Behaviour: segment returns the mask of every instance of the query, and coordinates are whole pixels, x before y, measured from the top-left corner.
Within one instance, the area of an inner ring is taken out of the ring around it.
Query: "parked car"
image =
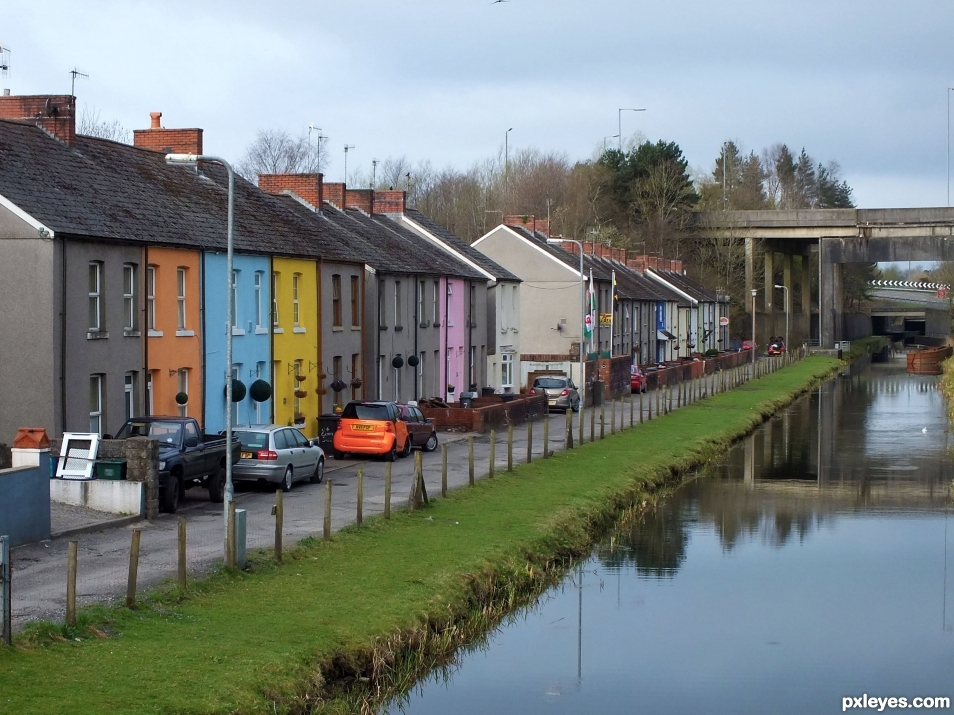
[[[401,418],[404,422],[410,437],[406,444],[406,452],[410,451],[411,447],[419,447],[426,452],[432,452],[437,449],[438,443],[437,432],[432,420],[426,418],[418,407],[414,405],[398,404],[397,406],[401,414]]]
[[[757,345],[751,340],[742,340],[741,351],[751,350],[757,348]]]
[[[203,434],[195,418],[176,416],[135,417],[126,422],[116,434],[115,439],[127,439],[133,437],[149,437],[159,440],[159,506],[164,512],[174,513],[177,509],[184,489],[200,486],[208,489],[210,501],[220,504],[224,498],[225,481],[226,441],[223,436]],[[241,444],[233,435],[232,453],[233,462],[237,464],[241,455]]]
[[[298,429],[277,425],[240,425],[235,428],[234,433],[242,443],[241,460],[233,468],[233,480],[280,484],[282,491],[289,492],[295,481],[307,479],[312,483],[320,483],[323,478],[325,456],[317,440],[308,440]]]
[[[742,349],[742,341],[737,339],[730,339],[729,344],[728,352],[740,352]]]
[[[631,393],[646,392],[647,388],[647,384],[646,375],[642,371],[638,365],[631,365]]]
[[[400,411],[394,402],[376,401],[351,401],[343,408],[333,439],[334,455],[335,459],[341,459],[347,453],[382,455],[386,461],[394,461],[398,454],[405,455],[410,452],[409,434],[406,421],[402,420]]]
[[[559,376],[536,377],[530,390],[531,395],[546,394],[548,401],[548,408],[562,410],[572,409],[573,412],[578,412],[580,408],[580,396],[578,390],[568,377]]]
[[[768,356],[780,355],[785,353],[786,347],[784,341],[781,337],[773,337],[770,341],[767,351]]]

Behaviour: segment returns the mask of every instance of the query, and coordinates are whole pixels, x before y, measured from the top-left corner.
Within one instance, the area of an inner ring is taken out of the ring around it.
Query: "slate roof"
[[[654,271],[654,272],[676,287],[690,295],[695,299],[701,302],[717,302],[717,296],[714,292],[708,289],[684,275],[680,273],[665,271]]]
[[[493,276],[497,280],[520,282],[520,278],[498,264],[465,241],[452,233],[426,215],[415,209],[405,209],[405,216],[452,249],[465,256]]]
[[[225,250],[227,245],[227,172],[219,165],[203,164],[201,169],[167,165],[163,154],[107,140],[79,136],[69,145],[30,125],[0,119],[0,194],[60,235],[89,239],[127,241],[196,249]],[[234,240],[236,251],[319,258],[326,256],[355,262],[356,258],[341,246],[345,236],[332,225],[305,219],[285,198],[269,195],[236,175]]]

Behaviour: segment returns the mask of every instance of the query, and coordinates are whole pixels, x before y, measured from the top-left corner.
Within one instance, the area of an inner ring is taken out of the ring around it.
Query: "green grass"
[[[842,356],[846,359],[853,361],[865,355],[878,352],[891,343],[890,339],[884,336],[870,336],[868,337],[855,340],[850,342],[849,356]]]
[[[520,593],[545,585],[544,571],[558,572],[576,555],[584,554],[593,536],[621,509],[670,480],[674,471],[684,470],[714,455],[814,382],[838,368],[836,360],[814,356],[774,374],[598,442],[520,467],[515,473],[481,481],[411,515],[401,513],[388,522],[378,518],[339,533],[331,543],[307,540],[289,553],[280,567],[259,556],[250,573],[222,573],[194,586],[183,600],[171,591],[146,604],[142,610],[100,609],[90,628],[67,634],[82,640],[55,642],[61,631],[21,638],[15,649],[0,649],[0,713],[250,713],[305,712],[328,687],[324,675],[358,671],[383,658],[377,671],[391,670],[401,653],[386,652],[397,644],[410,654],[428,633],[448,633],[446,647],[457,646],[451,625],[484,612],[488,625],[495,621],[487,606],[496,601],[497,613],[520,603]],[[345,708],[341,702],[326,704],[330,712]]]

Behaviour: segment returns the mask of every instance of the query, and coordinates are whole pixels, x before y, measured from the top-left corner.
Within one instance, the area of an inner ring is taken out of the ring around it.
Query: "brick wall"
[[[549,222],[545,219],[536,218],[534,215],[508,215],[503,217],[503,223],[508,226],[522,228],[531,232],[540,232],[549,237],[550,233]]]
[[[330,183],[324,182],[322,190],[323,200],[327,201],[340,208],[345,208],[345,199],[346,187],[344,183]]]
[[[399,190],[389,190],[385,191],[377,191],[373,192],[373,214],[404,214],[406,207],[406,192]]]
[[[454,430],[463,430],[483,433],[509,425],[526,422],[529,417],[535,419],[544,415],[547,409],[545,396],[519,396],[509,402],[500,401],[473,408],[431,408],[424,406],[420,408],[426,417],[433,420],[437,429]]]
[[[203,130],[198,128],[174,129],[163,128],[160,123],[161,112],[150,112],[151,122],[151,128],[142,130],[134,130],[134,146],[141,148],[162,153],[203,154]]]
[[[258,179],[258,187],[265,192],[278,195],[288,191],[295,194],[315,207],[320,207],[323,199],[323,176],[319,173],[308,173],[306,174],[259,174]]]
[[[357,208],[371,215],[374,201],[374,191],[370,189],[349,189],[345,188],[345,208]]]
[[[68,144],[72,143],[76,135],[75,122],[75,98],[69,95],[36,95],[14,96],[0,96],[0,119],[9,119],[41,127]]]

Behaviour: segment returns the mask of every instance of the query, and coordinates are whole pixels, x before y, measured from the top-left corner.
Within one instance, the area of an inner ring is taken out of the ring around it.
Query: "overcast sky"
[[[493,4],[488,0],[339,0],[335,2],[259,2],[210,0],[130,2],[8,0],[0,5],[0,45],[11,48],[11,72],[0,83],[16,94],[68,93],[73,66],[90,75],[76,81],[77,102],[132,129],[149,127],[149,111],[162,111],[164,127],[203,127],[206,151],[237,161],[260,128],[282,128],[299,135],[312,123],[328,136],[329,180],[342,180],[342,146],[350,143],[349,170],[392,155],[462,168],[501,149],[509,126],[511,150],[528,147],[563,152],[572,160],[587,158],[617,129],[619,107],[648,109],[622,113],[623,134],[678,142],[694,170],[710,171],[723,141],[730,139],[758,152],[779,141],[820,161],[838,161],[860,207],[942,206],[947,204],[948,119],[947,86],[954,86],[953,0],[735,0],[719,3],[708,0],[514,0]]]

